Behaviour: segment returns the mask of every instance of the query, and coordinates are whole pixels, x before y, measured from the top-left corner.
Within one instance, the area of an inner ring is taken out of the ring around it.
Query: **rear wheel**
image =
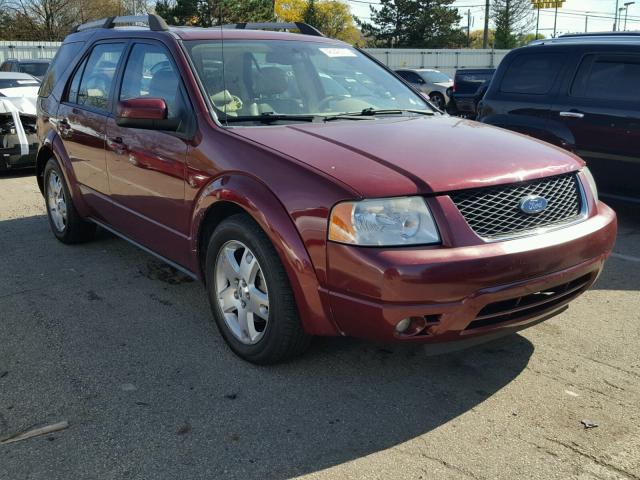
[[[61,242],[69,244],[85,242],[91,240],[95,233],[96,228],[95,224],[85,221],[77,212],[73,204],[72,199],[60,168],[56,160],[52,158],[47,161],[44,172],[44,194],[50,227],[53,233]]]
[[[224,339],[235,353],[247,361],[258,364],[268,364],[282,361],[302,353],[309,344],[310,337],[304,333],[298,315],[294,297],[285,271],[273,246],[267,236],[253,220],[245,215],[234,215],[221,223],[212,234],[208,244],[205,269],[207,290],[215,321]]]

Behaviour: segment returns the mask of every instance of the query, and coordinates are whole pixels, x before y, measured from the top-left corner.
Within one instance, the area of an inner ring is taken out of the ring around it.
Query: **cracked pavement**
[[[243,363],[229,351],[212,325],[204,289],[140,250],[103,231],[92,244],[63,246],[50,234],[42,201],[32,174],[0,175],[0,436],[67,420],[69,429],[0,447],[0,480],[43,479],[335,479],[640,479],[640,217],[637,206],[613,205],[619,213],[620,230],[615,252],[594,288],[573,303],[566,313],[516,335],[465,351],[429,357],[421,347],[375,344],[344,338],[318,339],[305,357],[285,365],[265,368]],[[581,420],[595,421],[598,427],[585,430]]]

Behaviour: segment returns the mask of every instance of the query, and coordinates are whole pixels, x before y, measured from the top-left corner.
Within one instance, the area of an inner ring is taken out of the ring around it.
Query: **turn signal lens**
[[[439,243],[440,239],[438,231],[432,216],[423,198],[419,197],[397,197],[399,198],[375,199],[340,203],[334,207],[331,213],[328,238],[332,241],[349,244],[368,246],[393,246],[434,244]]]

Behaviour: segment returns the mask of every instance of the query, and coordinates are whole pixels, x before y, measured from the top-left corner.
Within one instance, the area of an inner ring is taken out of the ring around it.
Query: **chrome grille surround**
[[[450,194],[450,197],[474,232],[487,241],[497,241],[541,233],[577,223],[586,217],[587,205],[582,186],[578,178],[577,172],[514,184],[502,185],[465,190]],[[536,214],[526,214],[519,209],[521,199],[530,195],[538,195],[546,198],[548,205],[544,211]]]

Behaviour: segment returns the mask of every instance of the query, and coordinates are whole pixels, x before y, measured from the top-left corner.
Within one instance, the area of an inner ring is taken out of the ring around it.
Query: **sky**
[[[616,9],[616,0],[566,0],[563,7],[558,10],[557,27],[557,34],[585,31],[585,17],[588,12],[587,31],[609,31],[613,30],[614,16]],[[483,29],[484,19],[484,0],[456,0],[453,5],[459,9],[461,15],[464,15],[463,26],[467,25],[466,21],[467,10],[471,10],[472,24],[471,30]],[[341,0],[350,6],[353,14],[364,20],[368,20],[370,16],[369,5],[377,5],[380,0]],[[540,11],[539,31],[549,37],[553,34],[554,18],[554,9],[548,9]],[[636,0],[635,4],[628,7],[627,30],[640,30],[640,0]],[[619,0],[619,8],[630,0]],[[624,12],[622,12],[622,24],[620,28],[624,28]]]

